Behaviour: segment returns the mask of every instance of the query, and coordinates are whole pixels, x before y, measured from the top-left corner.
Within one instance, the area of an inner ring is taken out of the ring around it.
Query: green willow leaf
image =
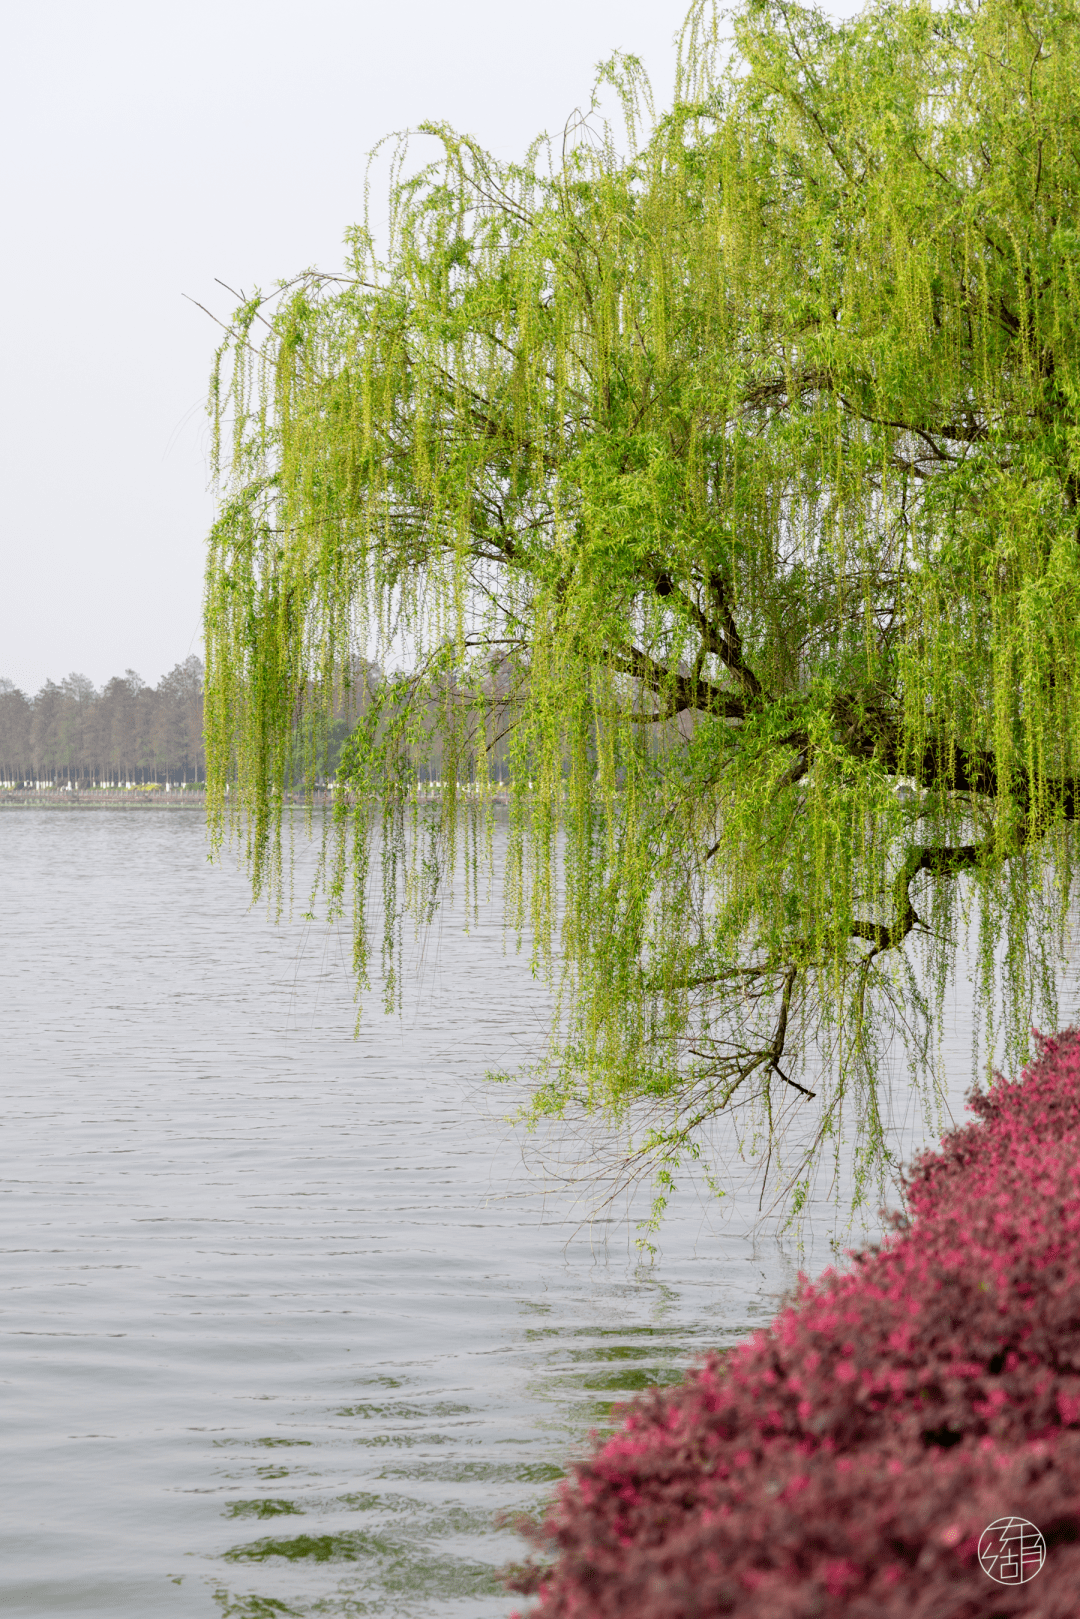
[[[980,1040],[1021,1062],[1033,1015],[1056,1019],[1054,977],[1071,905],[1080,731],[1080,236],[1080,16],[1067,0],[878,4],[843,25],[779,0],[753,0],[734,16],[734,51],[724,56],[717,17],[700,5],[686,21],[675,104],[657,120],[638,64],[615,58],[604,74],[626,113],[628,156],[594,111],[562,142],[505,165],[442,125],[422,132],[437,156],[418,171],[396,162],[386,256],[359,226],[345,276],[309,274],[240,309],[216,366],[211,401],[224,487],[207,572],[207,719],[212,827],[242,839],[257,891],[281,892],[283,797],[301,773],[313,785],[361,655],[405,666],[362,694],[360,721],[343,748],[324,871],[332,913],[352,907],[359,981],[368,983],[368,870],[376,845],[382,882],[384,1000],[398,1004],[403,921],[430,919],[447,876],[460,869],[479,900],[498,788],[508,800],[507,915],[560,993],[547,1064],[537,1078],[534,1119],[583,1107],[625,1130],[625,1173],[654,1170],[658,1210],[714,1118],[736,1110],[782,1205],[801,1206],[813,1157],[846,1134],[857,1146],[856,1198],[887,1168],[882,1053],[899,1033],[925,1098],[935,1089],[935,1039],[961,926],[976,907]],[[794,1112],[815,1124],[785,1153],[784,1122]]]

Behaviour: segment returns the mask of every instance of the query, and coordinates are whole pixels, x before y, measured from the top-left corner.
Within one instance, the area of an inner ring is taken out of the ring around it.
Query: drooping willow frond
[[[387,255],[359,228],[345,277],[307,276],[240,310],[219,358],[212,396],[224,481],[207,580],[208,726],[213,827],[243,836],[257,887],[279,880],[283,796],[296,777],[297,737],[328,723],[362,656],[397,657],[398,670],[372,689],[341,759],[328,877],[333,905],[354,905],[357,975],[368,982],[368,863],[378,847],[383,887],[383,983],[394,1002],[401,917],[429,915],[444,871],[462,857],[476,881],[492,820],[496,761],[509,803],[507,914],[560,988],[557,1025],[535,1115],[580,1107],[636,1123],[630,1159],[670,1175],[711,1118],[745,1105],[771,1125],[781,1096],[818,1109],[817,1149],[852,1119],[866,1176],[883,1153],[878,1060],[896,1031],[925,1078],[965,905],[979,908],[981,1022],[1014,1064],[1024,1054],[1032,1014],[1054,1018],[1054,970],[1070,907],[1080,732],[1080,15],[1068,0],[878,4],[841,26],[779,0],[754,0],[735,17],[735,56],[722,61],[704,10],[687,22],[677,104],[655,120],[637,64],[608,64],[637,136],[628,157],[601,133],[504,165],[442,126],[425,131],[439,156],[419,173],[396,169]]]

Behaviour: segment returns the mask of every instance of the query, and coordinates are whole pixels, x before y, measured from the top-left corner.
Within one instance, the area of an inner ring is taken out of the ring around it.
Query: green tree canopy
[[[360,981],[368,975],[368,850],[381,848],[389,996],[403,915],[427,915],[440,874],[492,814],[494,746],[509,760],[508,911],[561,991],[548,1065],[534,1095],[538,1113],[585,1107],[629,1128],[628,1164],[651,1165],[662,1190],[709,1120],[735,1109],[773,1143],[787,1107],[816,1109],[815,1146],[856,1135],[862,1173],[883,1161],[880,1053],[897,1031],[908,1045],[913,1083],[933,1082],[935,1030],[968,908],[977,916],[982,1036],[1022,1055],[1032,1016],[1054,1018],[1054,972],[1069,917],[1080,727],[1080,16],[1070,0],[877,4],[842,26],[779,0],[753,0],[735,15],[730,52],[706,9],[686,21],[673,108],[654,118],[640,67],[616,58],[601,73],[624,110],[628,138],[618,146],[595,114],[516,164],[498,163],[474,141],[432,125],[436,161],[395,171],[387,251],[358,227],[344,275],[309,274],[241,308],[219,357],[212,398],[225,477],[207,582],[208,738],[215,830],[244,836],[257,889],[280,876],[281,804],[298,723],[328,712],[359,648],[404,648],[407,667],[385,681],[342,755],[329,899],[354,911]],[[796,1207],[810,1160],[772,1159]],[[412,789],[436,748],[442,791],[431,805]]]

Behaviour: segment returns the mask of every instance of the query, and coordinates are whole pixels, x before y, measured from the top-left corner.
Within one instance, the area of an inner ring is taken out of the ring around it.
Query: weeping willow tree
[[[656,118],[639,65],[616,57],[600,75],[626,121],[617,141],[596,112],[509,165],[444,126],[427,127],[431,164],[395,168],[387,248],[357,227],[342,275],[309,274],[241,307],[219,354],[212,395],[223,487],[207,580],[207,718],[212,826],[243,843],[257,892],[282,883],[283,807],[299,728],[315,738],[361,652],[392,663],[342,753],[324,872],[331,914],[351,913],[360,985],[378,964],[394,1003],[403,923],[428,917],[454,865],[478,873],[498,799],[507,801],[506,915],[559,991],[551,1044],[533,1092],[533,1116],[579,1111],[622,1127],[626,1171],[651,1170],[661,1195],[719,1117],[771,1156],[773,1183],[797,1209],[816,1155],[844,1137],[857,1148],[856,1193],[889,1156],[882,1091],[886,1047],[909,1053],[904,1082],[933,1093],[942,1005],[969,921],[978,940],[976,995],[982,1048],[1022,1057],[1033,1017],[1051,1020],[1072,892],[1080,711],[1080,15],[1069,0],[982,0],[981,4],[880,3],[842,26],[780,0],[756,0],[736,14],[725,46],[715,16],[699,7],[684,25],[674,106]],[[792,1113],[801,1121],[798,1153],[777,1151]],[[368,877],[382,875],[376,925]]]

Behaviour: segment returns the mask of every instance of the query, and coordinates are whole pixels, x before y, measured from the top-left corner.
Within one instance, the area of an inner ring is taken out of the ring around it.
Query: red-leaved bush
[[[909,1213],[879,1249],[856,1256],[852,1270],[806,1282],[770,1326],[723,1357],[712,1357],[677,1387],[649,1393],[627,1408],[622,1428],[574,1467],[542,1522],[525,1530],[555,1558],[549,1566],[518,1571],[510,1587],[540,1597],[530,1619],[685,1619],[730,1614],[765,1619],[841,1614],[846,1619],[978,1619],[1021,1614],[1040,1619],[1080,1617],[1080,1030],[1041,1040],[1040,1057],[1015,1084],[1003,1080],[969,1102],[978,1120],[945,1138],[940,1153],[923,1155],[906,1181]],[[1030,1519],[1045,1533],[1045,1567],[1023,1586],[996,1585],[979,1566],[976,1547],[983,1528],[1006,1514]]]

